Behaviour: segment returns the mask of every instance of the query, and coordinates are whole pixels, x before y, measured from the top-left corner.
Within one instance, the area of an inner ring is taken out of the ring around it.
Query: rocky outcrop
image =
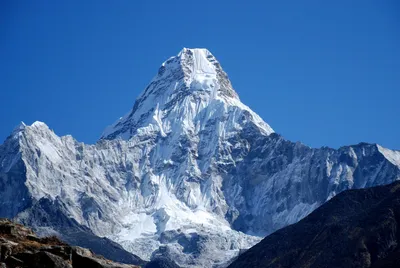
[[[110,261],[99,255],[94,254],[91,250],[79,247],[70,246],[55,237],[51,237],[39,238],[29,229],[21,225],[5,219],[0,219],[0,267],[14,268],[18,267],[41,268],[45,267],[50,268],[70,268],[83,267],[106,268],[134,268],[139,266],[123,264]]]
[[[235,268],[249,267],[258,268],[264,267],[275,268],[315,268],[324,267],[337,268],[341,267],[368,268],[400,267],[400,181],[393,184],[366,189],[350,190],[340,193],[299,222],[279,230],[267,237],[258,244],[239,256],[228,268]]]

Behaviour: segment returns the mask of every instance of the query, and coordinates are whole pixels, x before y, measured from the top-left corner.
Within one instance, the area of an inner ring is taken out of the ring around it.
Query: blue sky
[[[136,98],[156,73],[160,64],[169,57],[176,54],[184,47],[206,47],[216,56],[229,76],[242,101],[256,112],[279,133],[290,140],[302,142],[314,147],[325,146],[337,147],[360,142],[376,142],[393,149],[400,149],[400,1],[378,1],[361,0],[349,1],[110,1],[9,1],[0,2],[0,135],[1,143],[21,120],[28,124],[38,120],[43,121],[59,135],[71,134],[80,141],[94,144],[105,127],[130,110]]]

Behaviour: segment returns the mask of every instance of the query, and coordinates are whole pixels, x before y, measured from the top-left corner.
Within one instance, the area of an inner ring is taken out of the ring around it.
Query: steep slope
[[[72,236],[66,225],[95,236],[106,237],[120,244],[127,250],[147,260],[162,256],[176,261],[179,265],[208,267],[225,263],[240,251],[260,241],[261,237],[289,224],[294,223],[343,190],[390,183],[400,178],[400,153],[372,144],[361,144],[343,147],[338,150],[328,148],[314,149],[299,143],[292,143],[274,132],[272,128],[240,101],[227,76],[214,56],[206,49],[183,49],[178,55],[167,60],[148,86],[136,101],[131,111],[104,131],[101,139],[94,146],[78,142],[70,136],[59,137],[43,123],[35,122],[31,126],[19,125],[0,148],[0,204],[0,216],[14,217],[43,233],[55,233],[66,239]],[[78,245],[88,239],[74,240]],[[58,218],[69,219],[61,223]]]
[[[233,89],[227,75],[222,69],[219,63],[207,49],[184,49],[177,56],[172,57],[162,64],[157,74],[136,101],[132,110],[126,115],[105,130],[102,136],[103,139],[111,139],[120,138],[127,140],[136,136],[147,138],[150,134],[179,140],[180,135],[196,136],[210,129],[210,125],[218,127],[218,137],[228,136],[243,127],[243,123],[251,123],[262,133],[267,135],[273,132],[272,128],[248,107],[241,103],[237,94]],[[211,147],[218,147],[217,140],[210,139]]]
[[[228,267],[230,268],[241,267],[294,267],[298,268],[307,267],[355,267],[359,268],[366,267],[400,267],[400,181],[393,184],[366,189],[348,190],[336,196],[299,222],[279,230],[265,238],[261,242],[244,253]]]
[[[0,267],[11,268],[25,267],[34,268],[52,267],[53,268],[95,267],[100,268],[138,268],[139,266],[128,265],[112,262],[101,256],[96,255],[88,249],[77,247],[72,247],[55,237],[38,238],[31,230],[20,225],[5,219],[0,219]]]

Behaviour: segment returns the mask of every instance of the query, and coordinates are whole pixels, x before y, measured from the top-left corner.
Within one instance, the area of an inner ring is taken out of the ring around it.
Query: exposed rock
[[[99,256],[94,255],[90,250],[84,248],[78,247],[73,247],[72,256],[72,262],[74,266],[79,267],[108,268],[127,268],[134,267],[131,265],[121,264],[112,262],[103,258]]]
[[[29,229],[21,225],[5,219],[0,219],[0,267],[9,268],[23,267],[36,268],[78,268],[83,267],[106,268],[133,268],[138,266],[118,263],[110,261],[99,255],[94,254],[91,250],[79,247],[72,247],[66,244],[55,237],[51,237],[39,238]]]
[[[12,246],[17,244],[10,241],[4,240],[2,241],[0,241],[0,261],[4,261],[6,258],[12,254]]]
[[[20,222],[28,226],[32,226],[39,234],[46,235],[46,231],[51,228],[61,239],[69,244],[74,246],[78,245],[86,248],[90,248],[95,254],[101,255],[108,259],[124,263],[136,265],[140,266],[145,264],[145,262],[137,256],[125,250],[118,244],[106,238],[101,238],[93,234],[93,232],[88,228],[79,224],[72,218],[66,216],[67,213],[65,208],[58,199],[53,202],[47,199],[43,198],[30,209],[24,213],[24,218],[19,218]],[[41,226],[37,226],[37,222],[41,222]]]
[[[316,268],[323,267],[336,268],[343,267],[366,268],[400,267],[400,181],[389,185],[357,190],[348,190],[336,196],[299,222],[279,230],[268,236],[259,243],[238,257],[228,268],[252,267],[257,268],[261,267],[278,268]]]
[[[22,267],[24,264],[25,263],[21,260],[13,256],[8,256],[5,260],[6,266],[9,267],[13,267],[11,268],[18,267]]]
[[[29,251],[27,252],[22,252],[15,254],[15,257],[22,261],[22,266],[24,267],[37,268],[42,268],[46,267],[51,268],[71,268],[73,267],[71,262],[64,259],[49,252],[45,251],[39,251],[34,253]]]

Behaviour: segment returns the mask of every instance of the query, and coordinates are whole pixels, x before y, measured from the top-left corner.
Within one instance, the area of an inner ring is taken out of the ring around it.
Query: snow
[[[207,75],[207,74],[215,77],[216,75],[216,71],[214,65],[206,58],[213,55],[206,49],[202,48],[191,49],[185,48],[178,54],[178,57],[183,58],[187,56],[187,52],[190,51],[193,55],[193,61],[192,70],[193,76],[197,76],[199,74],[203,75]]]
[[[152,215],[149,215],[145,213],[135,213],[131,212],[122,219],[122,223],[130,227],[121,230],[118,236],[120,240],[128,240],[132,241],[133,240],[144,236],[148,236],[157,233],[157,227],[154,222]]]
[[[291,210],[286,210],[276,214],[274,217],[273,221],[276,222],[286,221],[288,224],[296,223],[298,220],[303,218],[309,214],[316,208],[320,205],[316,202],[312,204],[299,203],[294,206]]]
[[[397,166],[400,167],[400,151],[391,150],[383,147],[379,145],[377,145],[378,149],[392,164]]]
[[[35,121],[31,126],[31,127],[42,128],[48,128],[48,126],[43,122],[39,121]]]
[[[389,161],[399,167],[399,152],[369,145],[344,147],[337,150],[327,148],[313,149],[299,143],[293,143],[273,134],[273,129],[240,100],[214,56],[206,49],[186,49],[165,61],[157,74],[136,101],[134,108],[105,130],[99,142],[89,145],[76,141],[72,136],[59,137],[42,122],[36,122],[29,126],[22,124],[14,131],[12,137],[0,146],[0,179],[7,182],[0,192],[0,211],[7,215],[14,215],[28,203],[10,201],[14,195],[24,200],[56,199],[65,206],[66,214],[98,235],[107,237],[119,243],[126,249],[148,260],[154,255],[163,252],[183,266],[211,267],[225,263],[244,249],[254,245],[265,235],[299,220],[330,198],[345,189],[389,183],[400,177],[400,168],[384,168]],[[15,169],[21,159],[24,165],[19,174]],[[356,167],[363,171],[363,177],[354,175]],[[364,159],[377,159],[372,166]],[[25,196],[20,192],[27,189]]]
[[[241,102],[233,88],[221,88],[225,83],[219,75],[223,73],[222,69],[218,69],[217,60],[207,49],[192,49],[184,48],[178,55],[167,60],[162,65],[165,69],[163,73],[157,75],[136,101],[135,108],[113,124],[104,130],[102,138],[113,138],[117,136],[122,139],[128,140],[138,133],[145,135],[152,133],[159,133],[164,138],[170,133],[180,132],[203,131],[201,123],[206,124],[208,120],[200,120],[205,118],[209,120],[220,117],[220,113],[228,114],[232,108],[238,109],[232,115],[232,120],[235,125],[244,112],[249,113],[253,121],[264,135],[269,135],[275,131],[248,107]],[[184,98],[180,100],[180,96],[186,92],[192,92]],[[181,102],[170,107],[175,100]],[[231,93],[225,95],[224,90]],[[131,132],[132,127],[136,132]],[[201,114],[204,118],[199,118]]]

